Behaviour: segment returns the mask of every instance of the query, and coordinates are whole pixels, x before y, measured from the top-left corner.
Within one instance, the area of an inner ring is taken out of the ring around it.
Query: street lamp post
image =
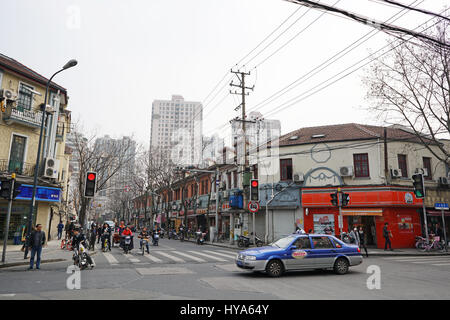
[[[36,192],[37,186],[37,182],[39,170],[39,165],[41,153],[42,140],[43,132],[45,121],[45,116],[47,100],[48,93],[50,84],[52,79],[59,73],[69,68],[73,67],[78,64],[76,60],[72,59],[65,64],[62,69],[53,74],[49,80],[47,81],[46,88],[45,96],[42,111],[43,112],[42,116],[38,146],[38,150],[35,167],[33,187],[31,205],[30,203],[30,208],[28,226],[28,235],[32,234],[31,233],[33,213],[35,205]]]

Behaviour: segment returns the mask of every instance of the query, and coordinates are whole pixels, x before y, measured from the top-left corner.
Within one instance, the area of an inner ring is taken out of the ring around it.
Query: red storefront
[[[344,233],[354,226],[362,226],[366,235],[366,243],[370,246],[375,246],[379,248],[384,248],[383,228],[385,222],[389,222],[389,228],[394,236],[391,240],[393,248],[407,248],[414,247],[416,235],[422,235],[421,222],[422,200],[415,198],[412,191],[404,187],[370,186],[360,187],[342,187],[341,191],[349,194],[350,200],[347,206],[342,208],[343,226]],[[302,203],[304,214],[304,228],[307,232],[311,230],[315,233],[321,233],[326,226],[330,226],[335,235],[340,235],[339,222],[339,208],[331,205],[330,194],[337,191],[337,187],[327,188],[303,188],[302,193]]]

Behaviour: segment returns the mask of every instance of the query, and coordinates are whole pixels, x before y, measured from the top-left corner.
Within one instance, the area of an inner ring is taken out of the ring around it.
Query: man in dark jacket
[[[33,269],[35,255],[37,254],[36,269],[40,269],[40,265],[41,259],[42,248],[45,243],[46,239],[45,234],[42,230],[42,226],[41,224],[37,224],[35,230],[32,231],[29,238],[28,247],[30,248],[31,254],[30,265],[29,270]]]
[[[64,224],[62,222],[61,220],[57,227],[58,233],[57,232],[58,240],[61,240],[62,234],[62,232],[64,228]]]
[[[389,246],[389,248],[392,252],[393,250],[391,246],[390,235],[391,233],[389,229],[388,231],[388,224],[387,221],[384,225],[383,232],[383,236],[385,239],[385,251],[387,250],[387,246]]]

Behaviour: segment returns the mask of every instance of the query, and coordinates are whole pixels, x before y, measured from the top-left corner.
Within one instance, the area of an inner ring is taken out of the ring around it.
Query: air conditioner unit
[[[216,193],[211,193],[211,195],[210,199],[212,200],[216,200]]]
[[[46,105],[46,112],[49,113],[54,113],[56,112],[56,108],[50,105]]]
[[[223,193],[223,197],[224,199],[228,199],[230,195],[230,191],[224,191]]]
[[[402,173],[401,169],[391,169],[391,174],[392,178],[398,178],[402,177]]]
[[[417,168],[415,172],[416,173],[420,174],[420,173],[424,174],[422,175],[425,176],[425,177],[429,175],[428,170],[427,168]]]
[[[4,99],[12,101],[16,100],[16,98],[11,90],[4,89],[0,89],[0,97],[2,98],[6,98]]]
[[[304,175],[302,174],[294,174],[294,182],[303,182],[304,180]]]
[[[44,173],[44,177],[49,178],[57,179],[58,177],[60,161],[56,159],[52,158],[46,158],[45,160]]]
[[[450,185],[449,184],[449,181],[447,177],[439,177],[439,185],[446,186]]]
[[[340,170],[339,171],[341,176],[345,177],[346,176],[353,176],[353,166],[343,166],[345,167],[340,167]]]

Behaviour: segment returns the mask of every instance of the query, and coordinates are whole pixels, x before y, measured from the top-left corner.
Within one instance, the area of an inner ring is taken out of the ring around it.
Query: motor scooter
[[[159,237],[159,232],[156,232],[153,234],[152,241],[153,246],[158,246],[159,239],[160,235]]]

